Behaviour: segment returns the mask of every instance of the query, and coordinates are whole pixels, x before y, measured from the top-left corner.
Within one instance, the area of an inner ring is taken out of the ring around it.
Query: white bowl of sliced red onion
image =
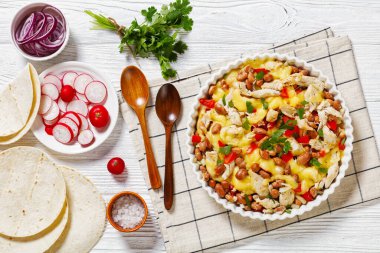
[[[52,5],[44,3],[33,3],[23,7],[17,12],[12,21],[11,30],[12,41],[20,53],[26,58],[33,61],[42,61],[52,59],[63,51],[69,39],[69,26],[62,12]]]

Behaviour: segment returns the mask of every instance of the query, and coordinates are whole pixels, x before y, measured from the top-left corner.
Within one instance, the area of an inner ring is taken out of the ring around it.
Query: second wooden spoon
[[[164,190],[164,204],[166,209],[168,210],[172,207],[174,188],[174,181],[173,170],[172,157],[171,138],[171,134],[172,128],[180,113],[181,107],[181,102],[180,97],[177,90],[173,85],[168,83],[162,86],[158,92],[156,99],[156,111],[157,115],[165,127],[166,139],[165,169]]]

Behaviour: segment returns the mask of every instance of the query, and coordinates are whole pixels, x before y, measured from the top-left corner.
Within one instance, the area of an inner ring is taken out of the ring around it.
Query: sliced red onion
[[[66,38],[66,23],[63,14],[59,10],[54,7],[47,5],[40,11],[34,12],[27,17],[25,19],[16,30],[15,37],[16,42],[23,51],[30,55],[41,57],[53,54],[55,52],[62,46]]]

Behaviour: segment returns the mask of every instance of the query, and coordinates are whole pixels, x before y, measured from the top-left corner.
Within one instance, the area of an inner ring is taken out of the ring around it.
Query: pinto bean
[[[277,188],[276,189],[280,188],[285,181],[283,180],[276,180],[276,181],[272,183],[273,188]]]
[[[208,93],[211,97],[215,92],[217,88],[216,85],[211,85],[209,88]]]
[[[218,134],[220,131],[222,127],[221,124],[217,123],[214,123],[212,128],[211,129],[212,134]]]
[[[203,177],[206,182],[210,180],[210,175],[207,171],[203,173]]]
[[[203,159],[203,155],[201,153],[199,148],[195,148],[195,153],[194,151],[195,157],[198,161],[201,161]]]
[[[335,100],[332,105],[335,110],[339,111],[341,108],[341,103],[339,101]]]
[[[261,148],[259,152],[261,157],[266,160],[270,159],[270,156],[268,151],[266,150],[261,150]]]
[[[253,133],[258,134],[262,134],[267,135],[267,130],[266,130],[262,128],[254,128],[252,131]]]
[[[230,202],[234,202],[234,197],[232,195],[228,194],[226,194],[225,197],[226,200]]]
[[[307,117],[307,120],[310,122],[314,122],[314,116],[311,112]]]
[[[212,149],[213,148],[212,143],[207,139],[209,138],[205,138],[205,141],[208,149]]]
[[[270,190],[270,194],[272,198],[277,199],[279,196],[279,190],[275,189],[271,189],[273,190]]]
[[[318,137],[318,135],[317,131],[313,130],[309,130],[305,133],[312,139],[314,139]]]
[[[271,150],[267,152],[269,153],[268,154],[273,157],[274,156],[277,154],[275,150]]]
[[[259,172],[260,168],[259,164],[257,163],[253,163],[251,167],[251,170],[256,173]]]
[[[242,194],[238,194],[237,197],[237,203],[240,204],[246,205],[246,201],[244,196]]]
[[[259,212],[262,211],[263,207],[262,205],[257,202],[253,202],[252,204],[251,202],[251,208],[255,211]]]
[[[253,91],[253,89],[254,87],[252,82],[249,82],[248,78],[246,81],[246,88],[251,91]]]
[[[237,157],[235,160],[235,164],[238,166],[245,160],[241,157]]]
[[[300,72],[301,74],[305,76],[309,76],[310,75],[310,71],[305,69],[302,69]]]
[[[224,180],[220,182],[223,188],[227,193],[229,189],[229,187],[230,185],[228,181]]]
[[[334,98],[332,94],[330,92],[326,91],[323,92],[323,97],[327,99],[333,99]]]
[[[270,138],[268,137],[270,136],[266,136],[263,138],[258,142],[257,143],[258,147],[260,147],[264,142],[265,141]]]
[[[284,167],[286,166],[286,164],[282,159],[278,157],[274,157],[273,159],[275,164],[279,166]]]
[[[225,168],[224,164],[219,164],[215,169],[215,175],[217,176],[221,176],[224,172],[226,170],[226,166]]]
[[[306,152],[302,154],[297,157],[297,163],[301,165],[306,165],[309,161],[311,157],[309,152]]]
[[[230,150],[233,152],[239,155],[239,153],[240,155],[242,151],[241,148],[237,147],[234,147]]]
[[[260,176],[261,176],[265,179],[267,179],[271,177],[270,173],[265,171],[266,170],[262,170],[262,168],[259,172]]]
[[[265,80],[260,79],[262,80],[257,80],[256,83],[257,86],[260,87],[263,85],[264,81]]]
[[[299,180],[299,176],[296,174],[292,175],[292,176],[297,183]]]
[[[255,80],[255,77],[253,73],[251,72],[249,72],[248,75],[248,81],[253,84]]]
[[[310,188],[309,191],[313,198],[315,198],[317,195],[317,191],[315,187],[314,186]]]
[[[290,175],[291,173],[291,168],[289,164],[286,164],[285,168],[284,169],[284,174],[286,175]]]
[[[298,205],[299,206],[303,205],[302,204],[302,202],[296,198],[295,199],[294,204]]]
[[[273,77],[271,74],[267,73],[268,74],[265,74],[263,78],[265,82],[272,82],[274,78]]]
[[[237,172],[235,176],[238,180],[243,180],[247,175],[248,177],[248,173],[246,169],[240,168]]]
[[[291,69],[291,74],[298,73],[299,72],[299,68],[295,66],[291,66],[292,70]]]
[[[245,81],[246,78],[247,80],[248,74],[246,71],[242,70],[240,71],[239,72],[237,76],[237,80],[240,81]]]
[[[246,164],[244,160],[238,167],[241,169],[246,169]]]
[[[202,172],[206,172],[207,171],[206,166],[200,165],[202,166],[199,166],[200,171]]]
[[[208,182],[208,184],[211,188],[215,188],[216,184],[216,181],[212,179],[211,178]]]
[[[215,190],[218,195],[222,198],[224,197],[226,193],[223,188],[221,184],[217,183],[215,186]]]
[[[224,106],[218,103],[216,103],[215,106],[215,108],[214,108],[217,113],[223,115],[227,115],[227,113],[226,109],[223,107]]]
[[[279,206],[275,208],[274,211],[277,212],[281,212],[281,213],[285,211],[286,209],[286,207],[284,206]]]
[[[207,148],[207,145],[205,141],[201,142],[198,144],[198,147],[201,152],[205,152]]]

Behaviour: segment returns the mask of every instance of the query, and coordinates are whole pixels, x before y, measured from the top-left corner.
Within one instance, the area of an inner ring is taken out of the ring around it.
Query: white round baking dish
[[[246,217],[263,220],[282,220],[288,218],[292,218],[297,215],[301,215],[306,212],[321,204],[321,202],[327,199],[330,194],[332,194],[339,185],[349,165],[351,158],[353,135],[353,129],[349,112],[341,95],[334,84],[324,75],[312,65],[301,59],[291,56],[273,53],[265,53],[261,54],[257,54],[237,60],[228,64],[216,73],[204,84],[199,93],[194,100],[193,109],[189,117],[187,139],[188,153],[192,164],[193,170],[202,186],[212,198],[214,198],[216,202],[222,205],[227,209]],[[345,149],[338,175],[335,180],[328,189],[325,189],[322,195],[318,195],[314,200],[302,206],[298,209],[292,209],[290,213],[285,213],[281,214],[277,213],[271,214],[264,214],[259,212],[247,211],[223,198],[220,198],[213,188],[209,187],[203,179],[199,167],[194,161],[194,147],[192,143],[191,138],[194,132],[197,118],[198,117],[199,99],[205,97],[208,91],[210,84],[215,84],[218,79],[231,70],[237,68],[243,63],[250,59],[264,59],[266,58],[272,58],[287,62],[292,65],[306,69],[310,71],[310,75],[316,77],[321,80],[326,82],[329,90],[334,96],[336,100],[340,101],[344,111],[344,123],[346,136]]]

